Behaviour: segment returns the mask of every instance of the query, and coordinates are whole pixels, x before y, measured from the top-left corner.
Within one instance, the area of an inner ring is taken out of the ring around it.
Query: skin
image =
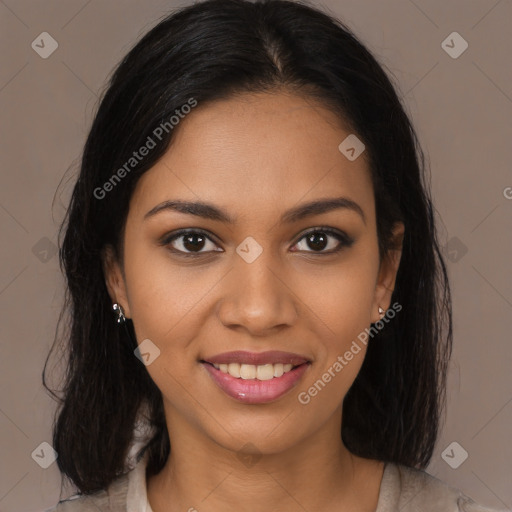
[[[141,177],[132,196],[124,236],[124,259],[122,267],[110,249],[104,253],[105,278],[113,302],[121,303],[127,317],[133,320],[138,342],[149,338],[162,352],[146,369],[162,393],[171,444],[170,458],[160,473],[147,479],[148,499],[154,512],[201,511],[249,511],[375,511],[384,464],[352,455],[341,441],[342,401],[360,369],[365,353],[365,347],[305,406],[296,397],[317,381],[370,323],[379,321],[378,307],[389,308],[401,254],[399,248],[379,262],[373,189],[365,153],[351,162],[337,148],[350,132],[334,114],[312,100],[281,90],[274,93],[248,94],[196,107],[177,127],[172,145],[159,162]],[[298,353],[313,361],[300,382],[290,392],[269,404],[247,405],[234,400],[217,387],[199,360],[230,350],[266,351],[279,350]],[[157,205],[169,199],[210,202],[237,219],[233,225],[167,209],[144,220],[144,215]],[[278,221],[284,211],[313,200],[344,196],[354,201],[363,209],[365,220],[352,209],[340,208],[287,223]],[[179,228],[197,228],[213,235],[196,249],[202,255],[189,258],[172,253],[170,247],[190,253],[195,249],[181,237],[165,246],[158,241]],[[318,227],[327,227],[347,233],[355,242],[336,253],[327,254],[340,243],[330,234],[325,246],[309,244],[305,234]],[[235,250],[250,235],[264,250],[256,260],[248,264]],[[398,224],[395,233],[400,248],[403,226]]]

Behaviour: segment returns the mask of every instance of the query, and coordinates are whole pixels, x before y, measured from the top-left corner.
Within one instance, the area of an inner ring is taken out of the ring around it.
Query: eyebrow
[[[361,207],[354,201],[345,197],[338,197],[334,198],[320,199],[297,206],[285,212],[281,217],[280,223],[291,223],[296,222],[310,216],[323,214],[338,209],[344,209],[351,210],[359,214],[366,225],[366,217]],[[236,224],[236,218],[231,216],[223,210],[209,203],[203,202],[196,202],[177,200],[167,200],[155,206],[145,214],[144,219],[145,220],[163,211],[173,211],[231,224]]]

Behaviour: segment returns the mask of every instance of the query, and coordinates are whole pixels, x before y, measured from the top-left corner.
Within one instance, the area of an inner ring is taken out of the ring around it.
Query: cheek
[[[309,310],[309,317],[326,335],[325,339],[327,344],[336,349],[340,350],[371,323],[371,310],[374,297],[378,263],[374,261],[371,251],[361,250],[353,253],[341,263],[330,268],[314,274],[306,272],[297,277],[298,292]]]
[[[151,342],[151,350],[157,355],[146,368],[156,385],[173,404],[185,410],[191,408],[189,395],[183,393],[183,385],[189,386],[188,382],[195,371],[197,352],[191,341],[197,338],[203,323],[199,317],[202,313],[202,300],[205,294],[213,285],[205,272],[201,275],[190,267],[186,270],[170,263],[164,249],[139,247],[133,249],[125,259],[125,267],[128,299],[137,340],[142,349],[148,338]]]
[[[317,356],[317,362],[315,370],[301,388],[305,400],[299,402],[305,405],[314,400],[319,404],[323,403],[327,411],[337,407],[354,381],[363,363],[366,352],[368,339],[367,332],[371,322],[371,311],[378,267],[378,263],[371,250],[366,249],[354,253],[328,275],[318,276],[315,281],[308,279],[302,281],[303,296],[310,307],[311,312],[309,316],[314,325],[314,332],[318,340],[315,349]]]
[[[187,323],[187,328],[191,327],[190,319],[201,301],[207,291],[213,286],[215,276],[210,273],[201,272],[199,268],[183,267],[173,264],[163,248],[148,248],[141,247],[133,249],[126,258],[125,267],[127,282],[127,293],[130,306],[130,312],[139,336],[153,338],[164,344],[168,338],[180,330],[183,323]]]
[[[323,320],[317,323],[316,363],[312,366],[310,375],[297,391],[297,400],[304,408],[304,414],[310,414],[319,425],[325,422],[333,411],[341,407],[344,398],[359,373],[366,354],[368,340],[365,331],[370,325],[371,292],[360,285],[360,281],[350,287],[351,280],[347,279],[342,283],[345,287],[340,290],[335,287],[337,283],[331,282],[330,292],[324,295],[324,304],[318,316]]]

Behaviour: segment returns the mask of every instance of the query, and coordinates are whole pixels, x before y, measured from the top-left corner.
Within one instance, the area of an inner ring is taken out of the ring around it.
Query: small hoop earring
[[[118,324],[122,324],[125,323],[126,319],[123,309],[121,305],[117,303],[114,303],[112,307],[113,311],[118,314],[116,319]]]
[[[383,318],[385,312],[384,311],[379,305],[378,311],[381,319],[382,319],[382,316]]]

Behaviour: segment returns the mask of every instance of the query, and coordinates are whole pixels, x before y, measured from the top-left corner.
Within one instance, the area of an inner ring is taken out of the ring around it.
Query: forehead
[[[225,100],[199,105],[175,127],[174,138],[168,150],[154,167],[145,173],[138,182],[131,205],[141,215],[156,204],[169,199],[203,200],[226,206],[235,215],[267,211],[271,208],[284,209],[301,201],[344,195],[363,205],[367,214],[372,215],[373,191],[365,152],[351,162],[337,147],[351,132],[338,116],[314,100],[287,93],[259,93],[242,95]]]

